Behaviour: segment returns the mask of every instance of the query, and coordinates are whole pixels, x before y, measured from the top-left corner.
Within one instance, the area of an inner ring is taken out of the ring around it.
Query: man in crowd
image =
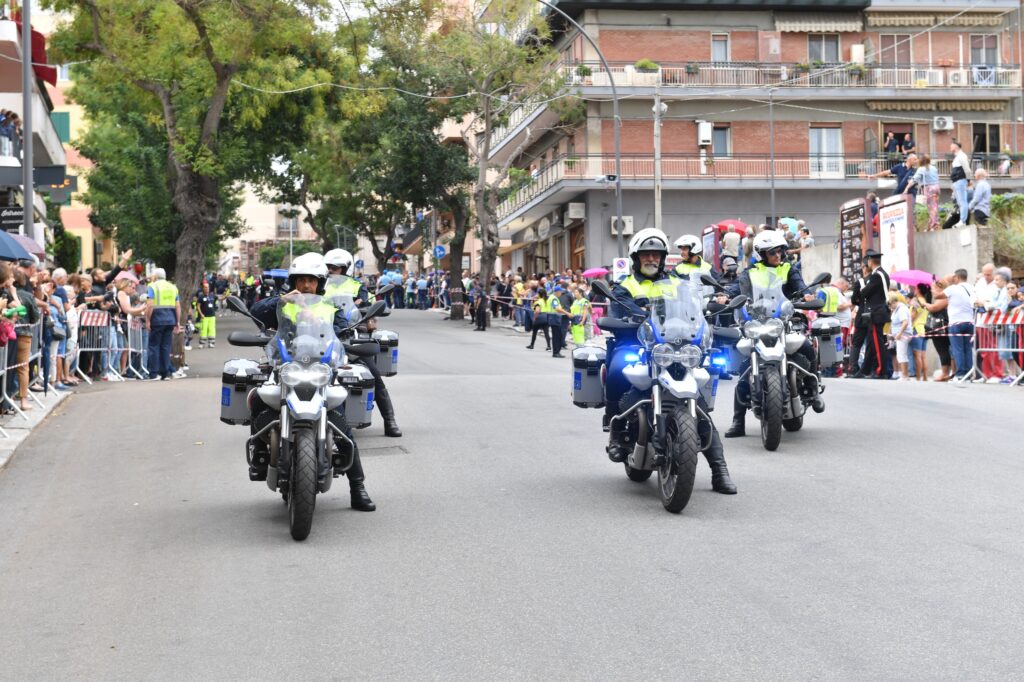
[[[158,267],[153,273],[154,280],[147,290],[146,313],[146,327],[150,330],[149,353],[149,380],[163,380],[170,379],[172,374],[171,355],[172,334],[181,333],[181,311],[180,300],[177,288],[174,284],[166,280],[166,271]]]
[[[975,179],[973,191],[973,195],[968,207],[970,215],[975,225],[983,226],[987,225],[991,211],[990,204],[992,196],[992,192],[990,184],[988,180],[988,174],[986,170],[982,168],[978,168],[975,172],[974,177]]]
[[[864,363],[860,366],[860,370],[851,374],[855,379],[864,376],[887,380],[892,374],[890,355],[887,351],[887,343],[884,328],[891,318],[888,302],[889,276],[881,266],[882,254],[874,250],[868,250],[865,255],[862,277],[854,287],[853,301],[858,307],[858,325],[867,337],[859,339],[855,333],[854,349],[858,354],[860,349],[858,342],[866,343]],[[854,355],[852,362],[857,362]]]
[[[209,281],[204,279],[201,284],[201,289],[197,296],[196,303],[196,311],[199,323],[199,348],[203,348],[207,345],[211,348],[215,347],[216,333],[216,313],[217,295],[211,292]]]

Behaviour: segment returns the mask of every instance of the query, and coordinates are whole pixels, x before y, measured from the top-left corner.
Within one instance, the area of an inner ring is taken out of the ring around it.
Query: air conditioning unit
[[[704,121],[697,121],[698,127],[698,146],[708,146],[713,144],[713,126],[712,122]]]
[[[566,218],[569,220],[585,219],[586,215],[586,204],[583,202],[570,202],[567,207]]]
[[[953,118],[946,116],[935,116],[933,119],[933,130],[938,131],[949,131],[954,129],[954,122]]]
[[[634,233],[633,216],[626,216],[622,216],[623,224],[623,228],[622,232],[623,236],[632,236]],[[611,228],[611,233],[613,237],[618,235],[616,228],[616,224],[617,216],[612,215],[610,220]]]
[[[964,69],[952,69],[947,72],[947,81],[949,86],[960,87],[967,86],[970,84],[968,71]]]

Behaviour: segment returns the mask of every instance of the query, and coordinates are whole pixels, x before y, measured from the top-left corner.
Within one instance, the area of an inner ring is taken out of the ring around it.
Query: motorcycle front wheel
[[[692,494],[700,445],[696,419],[686,409],[680,408],[675,410],[669,417],[666,436],[667,456],[664,465],[658,469],[659,489],[663,505],[668,512],[679,513],[686,507]]]
[[[311,429],[302,429],[295,432],[290,483],[290,489],[287,500],[288,506],[290,531],[294,540],[299,541],[305,540],[311,531],[317,491],[317,446],[316,437]]]
[[[777,449],[781,441],[783,414],[783,389],[780,373],[769,368],[762,376],[763,385],[762,398],[761,432],[763,447],[770,452]]]

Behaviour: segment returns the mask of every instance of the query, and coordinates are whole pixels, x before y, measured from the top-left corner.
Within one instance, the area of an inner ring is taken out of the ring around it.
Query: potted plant
[[[697,75],[699,72],[699,65],[692,63],[688,63],[685,68],[686,73],[689,75]]]
[[[866,69],[865,65],[858,63],[849,63],[846,68],[847,73],[855,80],[859,80],[864,78],[866,74]]]
[[[709,156],[704,159],[704,165],[708,168],[709,168],[713,167],[715,163],[715,159],[714,158]]]
[[[634,67],[638,73],[657,73],[659,69],[659,64],[647,58],[643,58],[634,63]]]
[[[810,65],[807,63],[796,63],[794,66],[794,70],[798,73],[808,73],[810,70]]]
[[[824,66],[824,62],[819,59],[815,59],[811,61],[811,67],[815,69],[821,68]]]
[[[579,160],[577,157],[567,157],[564,162],[565,172],[572,172],[574,171]]]
[[[584,64],[579,64],[576,68],[576,75],[582,78],[589,78],[592,74],[592,70],[588,65]]]

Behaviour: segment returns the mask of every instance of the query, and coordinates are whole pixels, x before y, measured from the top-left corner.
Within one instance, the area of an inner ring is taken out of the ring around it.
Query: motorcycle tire
[[[632,481],[640,483],[647,481],[652,476],[653,472],[652,470],[637,469],[632,467],[626,462],[624,465],[627,477]]]
[[[803,414],[802,416],[787,419],[783,419],[782,424],[784,429],[788,432],[797,432],[802,428],[803,422]]]
[[[290,489],[287,499],[291,537],[295,540],[301,541],[307,538],[311,530],[318,486],[317,475],[317,447],[316,436],[311,429],[302,429],[295,432]]]
[[[663,505],[668,512],[680,513],[689,502],[694,486],[695,474],[700,448],[700,441],[696,420],[686,409],[676,409],[669,418],[666,437],[668,456],[664,465],[658,470],[659,490]]]
[[[761,434],[763,446],[767,451],[776,451],[781,441],[783,414],[783,389],[779,373],[774,371],[768,371],[763,374],[762,408],[761,421]]]

